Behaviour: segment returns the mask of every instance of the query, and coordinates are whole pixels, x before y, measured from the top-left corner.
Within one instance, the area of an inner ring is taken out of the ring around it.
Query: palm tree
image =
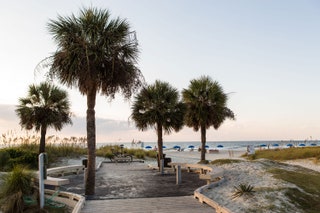
[[[17,106],[16,113],[20,119],[20,123],[21,127],[30,130],[34,128],[37,132],[40,131],[41,133],[40,142],[39,153],[45,152],[45,141],[46,133],[48,128],[53,128],[57,131],[60,131],[65,124],[72,124],[71,118],[70,105],[67,92],[47,82],[44,82],[39,85],[30,85],[27,98],[19,98],[19,105]]]
[[[132,108],[132,112],[131,117],[139,130],[146,130],[149,126],[155,129],[157,133],[158,139],[158,159],[160,163],[163,158],[163,132],[166,134],[170,134],[172,130],[179,131],[183,127],[184,107],[183,103],[179,101],[179,95],[178,91],[165,82],[157,81],[152,85],[150,85],[143,88],[138,95],[135,96],[134,102]],[[160,170],[161,174],[164,171]]]
[[[219,83],[216,81],[213,82],[211,78],[207,76],[203,76],[198,79],[191,80],[190,84],[188,88],[182,91],[183,100],[186,106],[185,123],[188,127],[192,127],[197,132],[200,128],[201,134],[201,161],[205,161],[205,155],[206,151],[205,147],[206,143],[206,130],[212,126],[217,130],[226,118],[235,119],[234,113],[226,106],[227,104],[228,96],[223,90]]]
[[[57,77],[61,83],[69,87],[77,87],[82,95],[86,95],[87,99],[87,113],[86,117],[87,131],[88,158],[85,195],[93,195],[95,192],[95,174],[96,140],[95,111],[96,97],[99,93],[112,99],[114,98],[116,92],[121,92],[127,100],[143,83],[143,77],[140,71],[137,67],[138,49],[138,43],[134,32],[130,31],[130,27],[127,21],[119,18],[111,19],[109,11],[107,10],[92,8],[82,9],[78,17],[73,14],[69,17],[58,16],[57,21],[51,20],[48,24],[49,32],[51,33],[58,47],[57,51],[49,58],[46,64],[50,66],[49,77]]]

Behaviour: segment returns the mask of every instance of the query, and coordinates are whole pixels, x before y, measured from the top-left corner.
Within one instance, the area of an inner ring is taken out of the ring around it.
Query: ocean
[[[319,146],[320,144],[319,142],[314,140],[312,141],[290,140],[286,141],[279,141],[273,140],[275,141],[207,141],[206,144],[209,148],[225,149],[240,150],[246,150],[248,146],[260,147],[265,148],[287,148],[290,144],[295,147],[304,146]],[[164,149],[173,149],[174,146],[179,146],[183,149],[187,149],[190,146],[194,146],[195,150],[196,149],[201,146],[201,142],[197,141],[178,141],[174,142],[163,142]],[[157,146],[157,142],[144,142],[138,143],[126,142],[122,143],[118,142],[116,143],[97,143],[97,147],[108,145],[119,145],[123,144],[127,148],[140,148],[153,147]]]

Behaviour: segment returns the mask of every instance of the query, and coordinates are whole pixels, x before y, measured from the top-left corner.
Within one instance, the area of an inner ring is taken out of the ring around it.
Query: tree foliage
[[[154,84],[146,86],[141,90],[139,94],[135,96],[134,102],[132,108],[132,112],[131,117],[140,131],[141,130],[146,130],[150,127],[155,129],[157,133],[158,139],[159,160],[163,159],[163,153],[162,149],[163,143],[163,132],[166,134],[170,134],[173,130],[177,132],[183,127],[184,109],[184,104],[180,100],[179,92],[168,83],[157,80]]]
[[[137,64],[139,50],[135,32],[131,30],[127,20],[118,18],[112,19],[108,10],[93,8],[83,8],[77,16],[73,14],[66,17],[58,16],[57,20],[50,20],[48,27],[49,31],[57,45],[57,50],[52,56],[45,60],[50,67],[48,75],[52,78],[58,78],[62,84],[79,89],[80,93],[87,96],[87,132],[88,154],[88,166],[86,178],[86,195],[93,195],[95,190],[95,158],[96,140],[95,111],[96,97],[97,93],[113,99],[116,93],[120,92],[127,99],[145,82]]]
[[[202,144],[201,151],[201,161],[205,160],[206,129],[210,128],[212,126],[217,130],[227,118],[233,119],[235,118],[234,114],[227,106],[228,95],[224,92],[222,87],[217,81],[213,81],[209,76],[203,76],[198,79],[191,80],[188,88],[182,91],[183,100],[186,106],[185,123],[188,127],[192,127],[196,131],[201,130],[201,140]]]
[[[34,129],[39,133],[40,130],[41,134],[39,152],[40,153],[45,151],[45,139],[47,128],[53,128],[57,131],[60,131],[64,125],[68,124],[72,124],[71,118],[70,105],[67,92],[47,82],[43,82],[38,85],[30,85],[29,88],[27,97],[19,99],[19,104],[16,109],[16,113],[20,119],[20,124],[22,128],[29,130]]]

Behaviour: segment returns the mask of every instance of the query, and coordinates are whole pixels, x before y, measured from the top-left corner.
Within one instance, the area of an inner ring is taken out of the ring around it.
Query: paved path
[[[87,200],[85,205],[81,212],[82,213],[96,213],[94,212],[103,213],[165,213],[184,213],[188,212],[197,213],[215,213],[215,210],[211,207],[205,204],[201,204],[198,200],[194,199],[193,196],[181,196],[177,197],[167,197],[145,198],[123,199],[95,200]]]

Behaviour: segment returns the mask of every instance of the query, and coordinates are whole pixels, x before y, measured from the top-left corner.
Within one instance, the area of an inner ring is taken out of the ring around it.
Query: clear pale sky
[[[231,93],[229,97],[228,107],[234,111],[237,119],[233,121],[226,121],[217,131],[212,128],[208,130],[207,141],[250,140],[320,139],[320,71],[320,2],[316,0],[267,0],[225,0],[221,1],[209,0],[194,1],[190,0],[164,0],[160,1],[150,0],[93,0],[89,1],[63,0],[47,1],[39,0],[17,1],[1,1],[0,16],[1,31],[0,36],[0,134],[10,130],[20,130],[19,121],[14,112],[19,97],[26,97],[29,84],[42,82],[44,73],[34,73],[34,69],[40,61],[54,52],[56,47],[46,28],[49,19],[56,19],[58,14],[68,16],[73,13],[78,14],[79,8],[90,6],[109,9],[113,17],[126,18],[136,32],[141,51],[138,65],[148,83],[153,83],[157,79],[168,82],[180,91],[188,87],[190,80],[207,74],[219,82],[227,93]],[[143,132],[136,130],[133,124],[128,121],[130,114],[130,102],[125,102],[121,96],[110,102],[104,97],[98,97],[96,109],[97,127],[97,142],[110,142],[138,140],[147,141],[156,141],[156,134],[154,130]],[[63,136],[86,136],[85,127],[86,98],[81,96],[77,90],[68,90],[72,105],[72,110],[75,114],[73,126],[68,126],[61,131],[51,133]],[[200,133],[185,127],[182,131],[164,137],[164,141],[200,141]]]

